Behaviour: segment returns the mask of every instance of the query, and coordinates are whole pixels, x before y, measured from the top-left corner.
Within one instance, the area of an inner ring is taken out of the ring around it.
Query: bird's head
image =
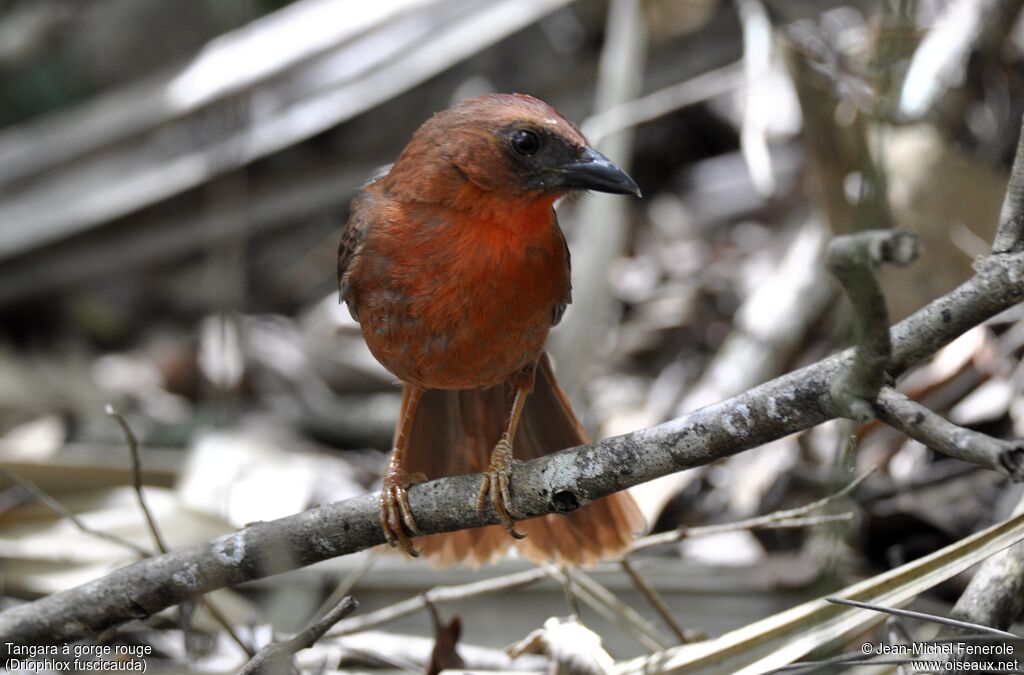
[[[553,201],[566,193],[588,190],[641,196],[638,186],[624,171],[589,145],[579,129],[546,103],[530,96],[519,94],[494,94],[467,99],[436,114],[418,129],[390,173],[400,177],[404,184],[426,182],[435,190],[447,188],[461,193],[469,186],[491,198]],[[425,173],[431,174],[429,181],[414,180]]]

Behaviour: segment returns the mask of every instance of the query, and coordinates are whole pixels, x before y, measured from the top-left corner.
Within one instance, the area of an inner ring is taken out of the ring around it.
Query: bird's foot
[[[427,480],[423,474],[411,475],[392,461],[384,473],[380,502],[380,521],[387,543],[392,547],[400,547],[404,552],[413,557],[419,557],[419,552],[412,544],[410,536],[418,536],[422,534],[415,521],[408,499],[408,487],[414,483]]]
[[[524,539],[526,535],[517,531],[515,527],[515,520],[510,513],[511,506],[510,483],[512,474],[513,462],[512,448],[507,438],[502,438],[492,451],[490,465],[484,475],[484,479],[477,498],[476,507],[479,512],[484,513],[489,498],[494,509],[509,535],[517,539]]]

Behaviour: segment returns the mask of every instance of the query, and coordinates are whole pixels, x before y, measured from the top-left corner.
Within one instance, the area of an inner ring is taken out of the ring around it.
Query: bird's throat
[[[552,230],[558,228],[553,208],[557,195],[546,195],[528,198],[508,196],[482,191],[470,184],[459,191],[452,203],[453,209],[460,219],[478,234],[486,233],[500,240],[522,240],[526,242],[537,238],[551,236]]]

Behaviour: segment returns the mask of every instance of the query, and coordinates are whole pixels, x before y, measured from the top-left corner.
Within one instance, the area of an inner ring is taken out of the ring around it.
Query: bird
[[[338,250],[338,289],[374,357],[402,383],[401,405],[390,456],[382,480],[379,520],[388,544],[441,567],[460,563],[475,567],[495,560],[514,546],[528,559],[587,565],[623,552],[644,523],[633,498],[624,491],[593,501],[572,512],[519,520],[513,511],[514,464],[585,443],[588,436],[559,385],[543,345],[571,301],[570,253],[553,208],[560,198],[591,190],[640,197],[640,189],[630,176],[589,144],[580,129],[543,101],[525,94],[491,94],[465,99],[433,115],[416,130],[395,163],[372,178],[353,198]],[[501,525],[423,536],[408,501],[408,487],[423,480],[478,472],[484,474],[475,505],[482,514],[493,506]]]

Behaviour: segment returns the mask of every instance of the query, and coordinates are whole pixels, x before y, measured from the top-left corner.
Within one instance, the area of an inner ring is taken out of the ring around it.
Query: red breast
[[[359,282],[360,321],[367,344],[378,359],[401,380],[427,388],[461,389],[494,385],[538,359],[552,324],[555,308],[569,301],[570,273],[565,243],[548,199],[525,205],[502,205],[489,213],[469,213],[436,205],[396,202],[385,198],[374,201],[378,226],[367,238],[361,255],[363,262]]]

